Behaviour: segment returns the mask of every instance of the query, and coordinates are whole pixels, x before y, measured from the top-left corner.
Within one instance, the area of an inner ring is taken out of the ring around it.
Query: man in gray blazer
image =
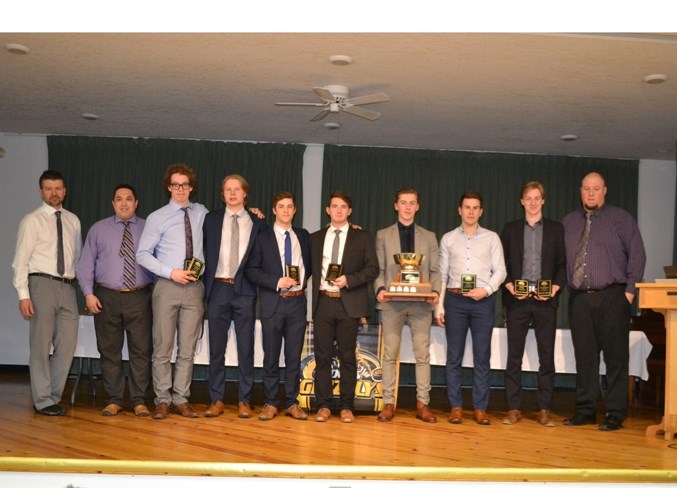
[[[373,283],[377,300],[377,307],[380,311],[384,344],[384,352],[382,376],[384,407],[377,417],[378,421],[387,422],[394,417],[397,382],[397,372],[402,330],[405,322],[409,325],[416,363],[416,376],[417,418],[433,424],[436,420],[429,407],[430,377],[430,335],[433,318],[432,312],[439,299],[440,277],[438,266],[438,243],[434,233],[414,224],[415,215],[419,208],[419,194],[414,188],[402,188],[395,194],[394,207],[398,217],[398,222],[377,232],[376,243],[376,251],[380,269],[380,274]],[[437,293],[438,297],[427,301],[398,301],[385,297],[389,283],[396,280],[400,268],[392,256],[401,252],[416,252],[424,255],[424,259],[419,268],[421,275],[421,281],[431,283],[433,292]]]

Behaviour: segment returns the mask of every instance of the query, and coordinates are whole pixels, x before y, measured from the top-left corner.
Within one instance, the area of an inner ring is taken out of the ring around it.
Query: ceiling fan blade
[[[356,106],[347,106],[343,107],[343,111],[369,120],[376,120],[381,117],[381,113],[367,109]]]
[[[313,122],[318,121],[326,117],[330,112],[329,108],[325,108],[317,114],[312,118],[311,117],[310,122]]]
[[[344,103],[351,105],[362,105],[375,103],[386,102],[390,100],[389,96],[384,93],[378,93],[374,94],[346,99]]]
[[[322,103],[300,102],[275,102],[276,107],[277,106],[308,106],[321,107],[326,105],[326,103]]]
[[[328,89],[321,87],[314,87],[313,89],[318,96],[322,99],[326,101],[331,102],[335,101],[335,97],[334,96]]]

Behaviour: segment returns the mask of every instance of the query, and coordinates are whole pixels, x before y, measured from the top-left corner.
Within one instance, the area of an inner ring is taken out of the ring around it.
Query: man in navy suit
[[[340,364],[340,399],[339,406],[341,422],[348,423],[354,422],[353,410],[357,371],[356,350],[358,329],[361,319],[370,315],[370,303],[368,289],[371,283],[379,274],[379,265],[372,236],[367,231],[350,227],[348,218],[352,212],[352,203],[349,196],[341,192],[333,192],[325,209],[330,218],[330,225],[310,236],[313,273],[312,278],[314,337],[314,347],[316,364],[314,385],[318,409],[315,421],[326,422],[331,415],[331,407],[333,396],[332,366],[334,340],[337,345]],[[328,275],[329,268],[335,272]]]
[[[278,414],[279,398],[279,362],[282,343],[284,338],[285,376],[285,403],[286,415],[298,420],[307,420],[307,415],[298,405],[301,354],[305,338],[307,305],[305,291],[308,278],[311,274],[309,235],[308,230],[291,226],[296,210],[296,201],[294,195],[288,192],[279,192],[274,196],[272,210],[275,217],[273,228],[262,231],[258,236],[251,255],[247,261],[245,276],[258,286],[262,327],[262,340],[264,353],[263,380],[265,404],[258,418],[264,421],[273,419]]]
[[[538,423],[548,428],[555,425],[550,415],[555,378],[554,349],[556,331],[557,293],[566,283],[564,232],[562,223],[543,218],[542,209],[546,195],[543,185],[535,180],[522,185],[520,199],[526,217],[505,224],[501,237],[507,269],[507,275],[503,291],[503,302],[507,309],[508,356],[505,377],[505,384],[508,407],[508,414],[503,420],[503,424],[515,424],[521,420],[521,368],[526,338],[531,323],[534,329],[539,357],[538,388],[537,398],[539,411],[537,415]],[[551,296],[542,296],[536,294],[538,280],[551,280]],[[527,295],[516,294],[515,279],[528,281]]]
[[[251,418],[250,400],[254,379],[254,355],[256,286],[248,280],[244,273],[245,265],[260,232],[267,228],[264,220],[259,219],[255,213],[245,209],[249,188],[247,181],[239,174],[225,176],[222,183],[222,198],[227,208],[209,212],[205,218],[203,228],[205,263],[204,282],[208,308],[210,358],[208,380],[211,404],[205,413],[205,417],[216,417],[224,412],[225,374],[225,353],[229,327],[233,320],[237,339],[239,399],[238,404],[238,417]]]

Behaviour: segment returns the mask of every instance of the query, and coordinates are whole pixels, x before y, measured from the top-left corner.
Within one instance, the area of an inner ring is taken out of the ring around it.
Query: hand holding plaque
[[[297,284],[300,283],[300,273],[299,266],[295,265],[286,265],[285,268],[285,276],[286,276],[296,281]]]
[[[526,297],[530,295],[529,284],[528,280],[522,279],[515,279],[514,282],[514,296],[518,298]]]
[[[536,288],[536,295],[540,298],[551,298],[552,294],[552,280],[538,280]]]
[[[204,270],[204,262],[197,258],[193,257],[184,261],[184,271],[193,271],[193,275],[196,279],[200,278]]]
[[[327,269],[327,271],[325,276],[325,280],[329,282],[333,282],[343,274],[343,265],[334,263],[329,263]]]
[[[476,284],[476,275],[472,274],[461,274],[461,294],[465,295],[477,287]]]

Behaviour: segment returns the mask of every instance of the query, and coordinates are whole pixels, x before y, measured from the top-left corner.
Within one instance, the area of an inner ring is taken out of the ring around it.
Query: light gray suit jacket
[[[395,263],[393,256],[401,251],[398,223],[377,231],[376,242],[376,252],[379,264],[380,272],[374,283],[374,288],[376,295],[381,287],[388,289],[389,283],[396,279],[399,269],[399,265]],[[424,258],[420,268],[422,281],[431,283],[433,290],[440,294],[441,280],[438,264],[439,252],[437,239],[434,233],[415,224],[414,241],[415,252],[423,254]],[[392,302],[377,302],[376,308],[382,310],[392,307]],[[420,301],[420,305],[433,311],[434,305]]]

